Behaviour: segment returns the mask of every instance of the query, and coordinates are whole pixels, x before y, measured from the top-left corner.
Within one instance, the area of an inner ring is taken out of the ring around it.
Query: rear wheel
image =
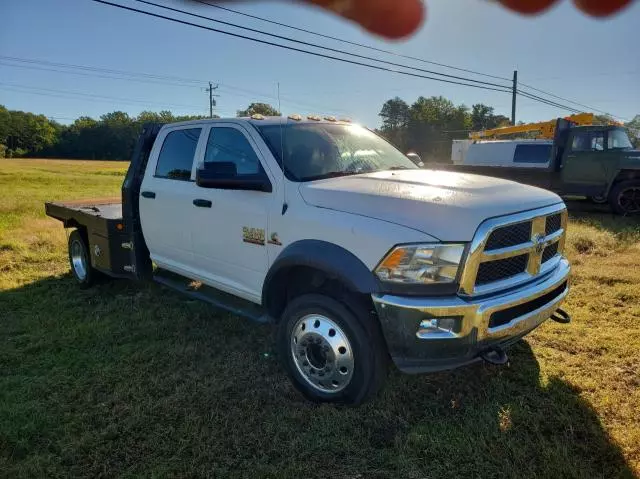
[[[277,335],[277,345],[281,359],[295,387],[309,399],[318,402],[333,402],[356,405],[366,401],[378,391],[386,378],[387,368],[387,351],[379,328],[364,307],[354,307],[353,311],[340,302],[328,296],[316,294],[308,294],[296,298],[287,305],[279,325]]]
[[[90,260],[89,251],[88,240],[83,231],[75,230],[70,234],[68,244],[69,260],[72,273],[81,287],[85,288],[90,286],[94,283],[96,275],[96,271],[92,268]]]
[[[636,180],[632,180],[619,183],[613,187],[610,194],[609,201],[612,208],[617,214],[626,215],[636,215],[640,214],[640,181]]]

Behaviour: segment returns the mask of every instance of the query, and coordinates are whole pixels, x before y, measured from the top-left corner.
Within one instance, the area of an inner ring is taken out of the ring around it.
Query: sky
[[[410,103],[420,96],[443,96],[458,104],[484,103],[494,107],[497,113],[510,116],[512,95],[384,72],[286,50],[118,9],[88,0],[0,0],[0,103],[9,108],[41,113],[67,124],[79,116],[98,116],[117,109],[135,115],[144,110],[170,110],[177,114],[208,114],[208,81],[218,84],[216,114],[229,117],[255,100],[278,105],[278,84],[282,113],[319,114],[350,118],[374,128],[380,125],[379,111],[387,99],[397,96]],[[640,52],[639,47],[640,0],[618,15],[603,21],[585,17],[566,0],[540,17],[521,17],[485,0],[431,0],[427,2],[428,20],[418,33],[406,41],[389,42],[367,34],[358,27],[312,8],[293,3],[232,2],[225,5],[254,15],[409,56],[507,78],[518,69],[520,82],[585,105],[591,109],[551,98],[584,111],[602,110],[627,121],[640,113]],[[504,84],[511,82],[478,76],[384,54],[298,32],[203,5],[176,0],[150,0],[214,18],[376,58],[430,70]],[[571,112],[519,97],[516,120],[528,122],[548,120]],[[130,0],[111,1],[254,37],[263,36],[166,11]],[[155,77],[135,77],[95,72],[94,68],[141,73]],[[39,63],[43,61],[81,66],[91,69],[73,69]],[[170,81],[156,76],[180,77],[191,81]]]

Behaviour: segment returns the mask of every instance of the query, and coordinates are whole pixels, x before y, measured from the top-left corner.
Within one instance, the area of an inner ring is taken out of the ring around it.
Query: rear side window
[[[201,132],[201,128],[194,128],[192,129],[183,129],[170,132],[165,139],[159,156],[155,174],[156,177],[186,181],[190,181],[192,167],[199,137]]]
[[[516,163],[541,164],[548,163],[550,159],[552,145],[518,145],[515,150],[514,161]]]

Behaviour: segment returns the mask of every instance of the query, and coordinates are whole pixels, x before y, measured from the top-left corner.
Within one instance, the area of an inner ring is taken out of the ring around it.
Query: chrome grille
[[[529,255],[527,254],[518,256],[489,262],[481,263],[478,272],[476,279],[476,285],[482,285],[512,277],[524,272],[525,272],[528,263]]]
[[[564,248],[567,219],[567,215],[564,204],[554,206],[485,221],[479,228],[472,242],[460,283],[460,293],[466,295],[487,294],[500,291],[529,281],[552,270],[557,265]]]
[[[494,250],[517,245],[528,242],[531,237],[531,231],[532,225],[531,221],[527,221],[494,230],[490,235],[485,246],[485,250]]]
[[[547,236],[552,234],[558,231],[562,228],[562,214],[559,213],[546,217],[545,233]]]
[[[554,243],[546,247],[543,254],[542,259],[542,264],[543,264],[554,258],[558,253],[558,243]]]

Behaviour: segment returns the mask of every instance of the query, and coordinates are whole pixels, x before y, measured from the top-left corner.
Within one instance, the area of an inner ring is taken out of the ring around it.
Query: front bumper
[[[414,373],[430,372],[455,368],[479,360],[482,352],[495,347],[506,347],[520,339],[553,315],[566,298],[569,288],[570,265],[564,257],[552,272],[533,282],[511,291],[482,298],[448,297],[403,297],[387,295],[376,295],[372,296],[383,330],[389,351],[397,367],[403,372]]]

